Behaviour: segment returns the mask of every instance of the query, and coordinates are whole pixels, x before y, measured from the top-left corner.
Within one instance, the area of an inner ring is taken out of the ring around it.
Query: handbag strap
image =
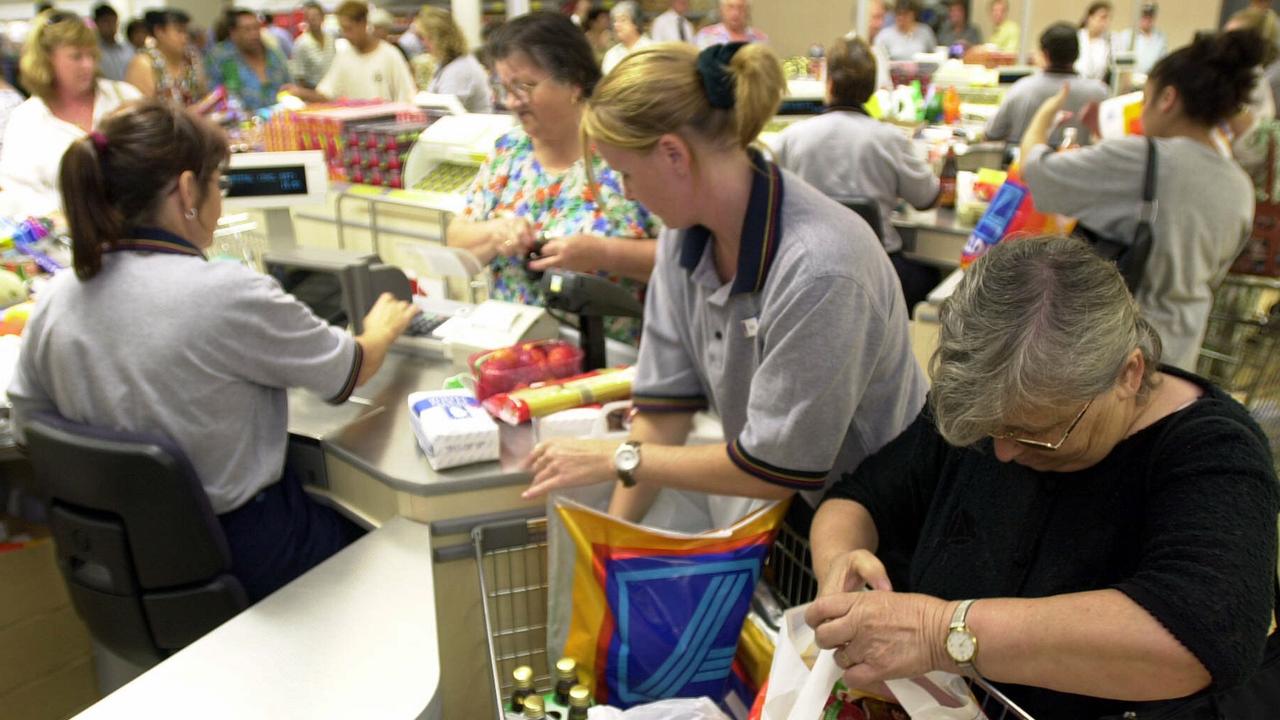
[[[1158,203],[1155,198],[1156,186],[1156,178],[1158,162],[1158,154],[1154,138],[1146,137],[1148,149],[1144,180],[1143,201],[1141,208],[1140,221],[1149,224],[1153,223],[1158,210]]]

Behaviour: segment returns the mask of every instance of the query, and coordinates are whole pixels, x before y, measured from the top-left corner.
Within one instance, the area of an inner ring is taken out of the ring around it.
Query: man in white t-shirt
[[[410,103],[417,91],[412,73],[403,55],[397,48],[373,35],[368,27],[369,5],[361,0],[346,0],[336,11],[342,35],[350,44],[339,47],[328,71],[312,92],[304,88],[290,87],[290,91],[309,102],[322,102],[336,98],[365,99],[378,99]]]

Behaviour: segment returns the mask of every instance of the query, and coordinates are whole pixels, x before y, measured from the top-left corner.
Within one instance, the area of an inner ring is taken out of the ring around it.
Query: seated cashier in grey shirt
[[[641,520],[661,487],[757,499],[783,499],[798,490],[820,491],[847,458],[864,458],[899,432],[923,404],[925,382],[910,349],[905,306],[889,261],[869,228],[853,213],[749,148],[779,105],[785,84],[776,55],[763,44],[718,44],[698,53],[688,46],[668,42],[630,54],[600,84],[587,102],[582,128],[600,154],[622,176],[627,194],[663,219],[667,228],[658,241],[657,261],[648,289],[633,398],[637,411],[629,441],[550,440],[537,444],[529,461],[535,475],[529,497],[558,488],[616,482],[610,513],[633,520]],[[718,413],[726,443],[684,447],[695,411],[709,407]]]
[[[771,142],[775,161],[833,199],[845,202],[857,197],[872,199],[878,207],[882,226],[874,228],[898,275],[909,310],[925,298],[941,279],[936,269],[913,262],[902,255],[902,241],[890,218],[901,197],[919,210],[934,206],[939,194],[939,181],[922,158],[913,151],[911,141],[895,128],[871,118],[862,107],[875,89],[878,59],[862,39],[837,39],[827,50],[827,110],[815,117],[790,125]]]
[[[311,501],[285,466],[288,387],[304,387],[338,404],[379,369],[390,343],[404,330],[416,310],[384,294],[369,313],[359,338],[326,324],[270,278],[232,262],[209,262],[205,255],[221,212],[222,166],[228,159],[227,140],[216,126],[168,102],[154,99],[127,106],[103,121],[99,130],[71,144],[61,163],[60,184],[73,243],[74,272],[59,272],[40,296],[24,335],[18,366],[9,392],[19,443],[26,420],[37,412],[54,412],[73,421],[99,427],[169,437],[189,459],[226,534],[235,575],[255,602],[352,542],[362,531],[332,510]]]
[[[899,0],[894,4],[895,25],[883,28],[875,37],[875,46],[882,51],[891,60],[912,60],[916,54],[935,52],[938,43],[931,27],[917,21],[920,14],[920,6],[917,0]]]
[[[1147,136],[1154,139],[1156,155],[1154,239],[1142,281],[1134,294],[1145,316],[1161,335],[1165,362],[1186,371],[1195,371],[1213,299],[1213,291],[1238,255],[1251,228],[1254,206],[1252,182],[1236,162],[1219,151],[1211,134],[1219,124],[1235,115],[1247,100],[1255,82],[1255,70],[1265,46],[1258,36],[1243,30],[1202,36],[1158,62],[1148,77],[1141,120]],[[1052,123],[1067,99],[1065,89],[1045,102],[1029,125],[1021,143],[1022,175],[1040,210],[1077,217],[1081,226],[1102,236],[1123,241],[1131,239],[1138,220],[1148,153],[1147,138],[1126,136],[1074,151],[1054,153],[1046,143]]]

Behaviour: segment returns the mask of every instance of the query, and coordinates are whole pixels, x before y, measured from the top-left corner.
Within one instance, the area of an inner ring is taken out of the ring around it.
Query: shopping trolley
[[[478,526],[472,531],[492,670],[493,691],[498,720],[504,720],[503,705],[514,689],[512,671],[525,664],[533,670],[535,689],[540,693],[547,692],[553,684],[546,650],[548,577],[547,572],[547,524],[545,516]],[[817,581],[811,570],[811,561],[807,539],[785,522],[780,528],[766,563],[763,579],[784,608],[811,601],[817,592]],[[982,678],[971,680],[971,690],[988,720],[1035,720]]]
[[[1228,391],[1247,407],[1269,439],[1274,460],[1280,470],[1280,279],[1230,274],[1216,291],[1198,366],[1198,372]]]

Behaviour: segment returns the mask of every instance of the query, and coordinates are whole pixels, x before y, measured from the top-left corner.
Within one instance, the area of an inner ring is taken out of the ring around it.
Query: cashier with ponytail
[[[564,440],[538,443],[529,461],[534,475],[529,497],[562,487],[617,482],[610,512],[634,520],[642,518],[661,487],[759,499],[785,498],[797,490],[822,490],[833,467],[859,461],[896,435],[922,407],[926,385],[909,347],[906,309],[893,268],[873,232],[844,207],[762,157],[751,145],[780,102],[785,84],[777,57],[763,44],[711,46],[700,53],[685,44],[654,45],[628,56],[602,81],[586,104],[583,127],[588,143],[622,176],[625,192],[664,221],[648,295],[633,399],[637,411],[628,443]],[[684,447],[695,411],[710,407],[720,416],[726,444]]]
[[[40,297],[27,327],[15,377],[9,391],[18,441],[31,414],[48,411],[95,427],[167,436],[187,455],[225,531],[235,573],[252,601],[260,599],[352,542],[362,531],[334,511],[311,501],[285,466],[288,387],[304,387],[338,404],[377,371],[391,343],[412,319],[413,308],[386,295],[372,307],[359,338],[326,324],[271,279],[234,262],[207,262],[205,255],[221,212],[222,167],[228,158],[227,140],[216,126],[164,100],[152,99],[124,108],[104,120],[97,131],[71,144],[62,161],[59,178],[71,235],[75,272],[58,273]]]

